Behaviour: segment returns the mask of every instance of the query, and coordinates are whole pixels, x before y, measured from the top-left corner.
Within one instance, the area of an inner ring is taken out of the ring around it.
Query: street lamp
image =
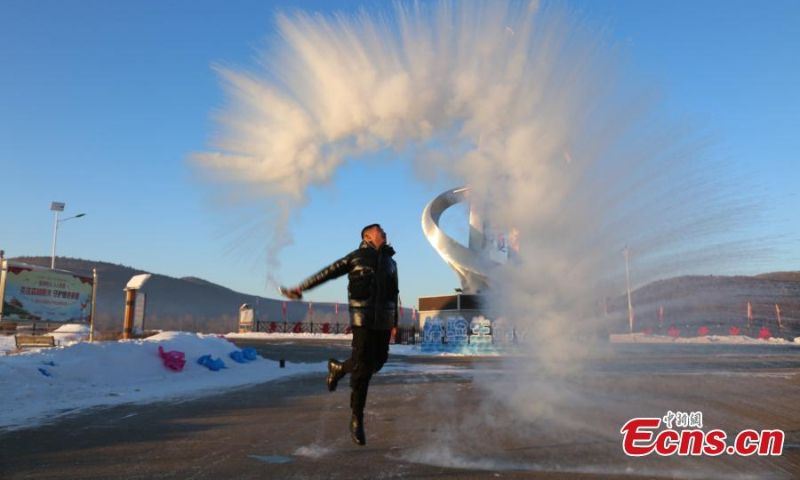
[[[55,261],[57,241],[57,235],[59,224],[73,219],[82,217],[86,215],[85,213],[81,213],[77,215],[60,220],[59,221],[58,216],[59,212],[63,212],[65,207],[65,203],[61,202],[51,202],[51,211],[54,211],[54,229],[52,249],[51,256],[51,269],[55,269]]]

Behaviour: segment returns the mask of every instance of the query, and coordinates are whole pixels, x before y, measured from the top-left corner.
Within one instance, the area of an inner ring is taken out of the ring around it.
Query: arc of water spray
[[[422,179],[447,179],[454,185],[467,185],[486,208],[480,213],[497,225],[513,225],[518,232],[522,259],[512,268],[492,269],[470,257],[435,225],[444,208],[463,198],[463,192],[449,191],[430,203],[423,218],[424,229],[462,279],[490,282],[509,318],[529,323],[546,343],[534,349],[542,358],[578,358],[573,349],[558,342],[555,335],[619,319],[596,318],[597,298],[621,294],[625,282],[617,251],[625,242],[637,245],[637,282],[692,269],[717,266],[727,245],[735,244],[738,262],[747,257],[747,243],[734,236],[747,206],[740,202],[724,168],[712,169],[707,142],[684,123],[666,121],[649,91],[627,77],[605,36],[562,5],[552,3],[466,0],[461,2],[397,3],[390,13],[327,16],[298,13],[277,16],[277,40],[262,55],[263,72],[217,67],[229,97],[228,106],[215,117],[222,128],[210,151],[193,154],[190,159],[211,177],[262,198],[279,213],[274,230],[285,233],[292,213],[303,207],[310,188],[327,185],[346,160],[364,158],[379,150],[391,150],[414,158],[416,170]],[[269,245],[269,258],[275,261],[287,238],[282,235]]]

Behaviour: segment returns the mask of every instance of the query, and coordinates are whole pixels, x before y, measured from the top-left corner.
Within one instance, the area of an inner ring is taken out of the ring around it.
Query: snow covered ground
[[[0,356],[0,383],[3,393],[0,397],[0,429],[17,429],[30,427],[56,417],[91,407],[192,397],[263,382],[294,374],[326,371],[325,363],[311,364],[287,364],[285,369],[280,369],[278,363],[260,358],[244,364],[234,363],[229,354],[240,350],[227,340],[218,336],[179,332],[163,332],[147,339],[96,343],[81,342],[67,346],[29,351],[16,355]],[[157,350],[163,345],[164,351],[184,351],[186,362],[183,371],[174,371],[165,367]],[[223,360],[227,368],[217,371],[212,371],[196,362],[200,357],[207,354]],[[3,337],[3,346],[10,340],[12,351],[14,346],[13,337]],[[76,332],[60,332],[72,335]]]
[[[699,337],[675,338],[659,335],[650,335],[642,333],[635,333],[631,334],[612,334],[610,337],[610,343],[666,343],[689,344],[718,344],[741,345],[795,345],[800,346],[800,337],[795,338],[793,342],[791,341],[779,338],[761,339],[740,335],[722,336],[712,335]]]
[[[53,333],[60,345],[54,348],[32,349],[16,355],[0,355],[0,383],[4,392],[0,399],[0,429],[17,429],[30,427],[60,416],[88,408],[128,403],[190,398],[272,380],[289,375],[325,371],[325,363],[305,364],[288,364],[282,370],[277,363],[260,358],[243,364],[237,363],[230,358],[231,352],[241,352],[236,346],[220,336],[178,332],[163,332],[143,340],[91,343],[81,341],[89,334],[84,327],[67,326]],[[760,340],[742,336],[714,336],[676,339],[640,334],[614,336],[612,342],[737,344],[750,345],[800,345],[800,337],[791,342],[781,339]],[[253,333],[249,334],[228,334],[232,338],[268,338],[350,340],[352,335],[314,334],[278,334]],[[462,353],[424,351],[420,346],[391,345],[391,356],[466,356]],[[183,371],[174,371],[165,367],[157,350],[160,345],[167,351],[180,351],[185,353],[186,362]],[[196,362],[203,354],[222,359],[227,367],[219,371],[212,371]],[[14,352],[15,348],[13,336],[0,336],[0,351]],[[397,365],[386,370],[410,368]],[[419,366],[429,372],[430,366]]]

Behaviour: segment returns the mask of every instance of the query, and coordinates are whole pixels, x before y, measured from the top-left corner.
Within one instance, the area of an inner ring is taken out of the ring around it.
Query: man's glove
[[[279,287],[279,293],[284,296],[292,300],[300,300],[303,298],[302,291],[299,287],[289,288],[283,287]]]

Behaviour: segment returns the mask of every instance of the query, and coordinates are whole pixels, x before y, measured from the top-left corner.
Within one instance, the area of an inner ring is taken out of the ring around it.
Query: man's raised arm
[[[314,275],[310,276],[298,285],[297,289],[302,291],[311,289],[318,285],[330,280],[340,277],[348,272],[350,261],[350,256],[348,255],[338,260],[324,268]]]

